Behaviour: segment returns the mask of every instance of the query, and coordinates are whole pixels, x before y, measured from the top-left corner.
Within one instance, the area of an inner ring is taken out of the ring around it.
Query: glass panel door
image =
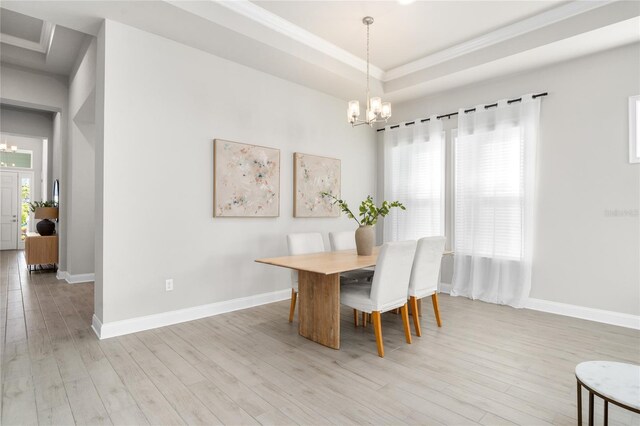
[[[19,184],[20,198],[20,213],[19,236],[18,244],[20,248],[24,248],[24,241],[26,237],[26,233],[33,231],[33,216],[30,207],[30,202],[32,201],[33,191],[33,174],[24,172],[20,174]]]

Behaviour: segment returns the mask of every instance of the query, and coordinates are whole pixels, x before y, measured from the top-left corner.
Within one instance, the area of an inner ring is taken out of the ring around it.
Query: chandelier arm
[[[375,118],[369,121],[370,120],[363,120],[357,119],[353,122],[351,122],[352,126],[353,127],[354,127],[365,124],[370,125],[374,123],[382,123],[382,122],[386,123],[388,122],[388,118],[383,118],[379,116],[376,116]]]

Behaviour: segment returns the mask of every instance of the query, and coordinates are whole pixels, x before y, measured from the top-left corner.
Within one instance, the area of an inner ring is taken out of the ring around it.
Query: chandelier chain
[[[369,74],[370,72],[369,67],[370,67],[369,60],[370,50],[369,52],[370,36],[370,25],[371,24],[367,23],[367,43],[366,47],[367,47],[366,53],[367,67],[367,91],[366,95],[367,107],[367,113],[370,108],[370,99],[369,78]]]

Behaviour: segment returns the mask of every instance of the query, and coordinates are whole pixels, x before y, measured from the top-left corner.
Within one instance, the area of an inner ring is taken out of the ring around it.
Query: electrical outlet
[[[172,291],[173,289],[173,279],[167,279],[166,282],[166,291]]]

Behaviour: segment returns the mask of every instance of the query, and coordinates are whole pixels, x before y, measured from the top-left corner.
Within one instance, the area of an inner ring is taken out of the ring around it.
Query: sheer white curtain
[[[455,252],[452,296],[463,296],[488,302],[522,307],[530,293],[532,264],[532,242],[534,184],[539,121],[540,101],[530,95],[522,97],[522,101],[510,104],[506,101],[499,101],[497,107],[486,109],[481,105],[476,107],[476,112],[466,113],[460,109],[458,116],[458,134],[454,146],[454,248]]]
[[[406,206],[406,210],[394,209],[384,220],[384,241],[399,241],[431,236],[444,235],[444,160],[445,150],[442,121],[433,116],[429,121],[421,123],[416,119],[416,124],[407,126],[402,125],[394,129],[386,128],[384,132],[385,168],[384,199],[388,201],[398,200]]]

